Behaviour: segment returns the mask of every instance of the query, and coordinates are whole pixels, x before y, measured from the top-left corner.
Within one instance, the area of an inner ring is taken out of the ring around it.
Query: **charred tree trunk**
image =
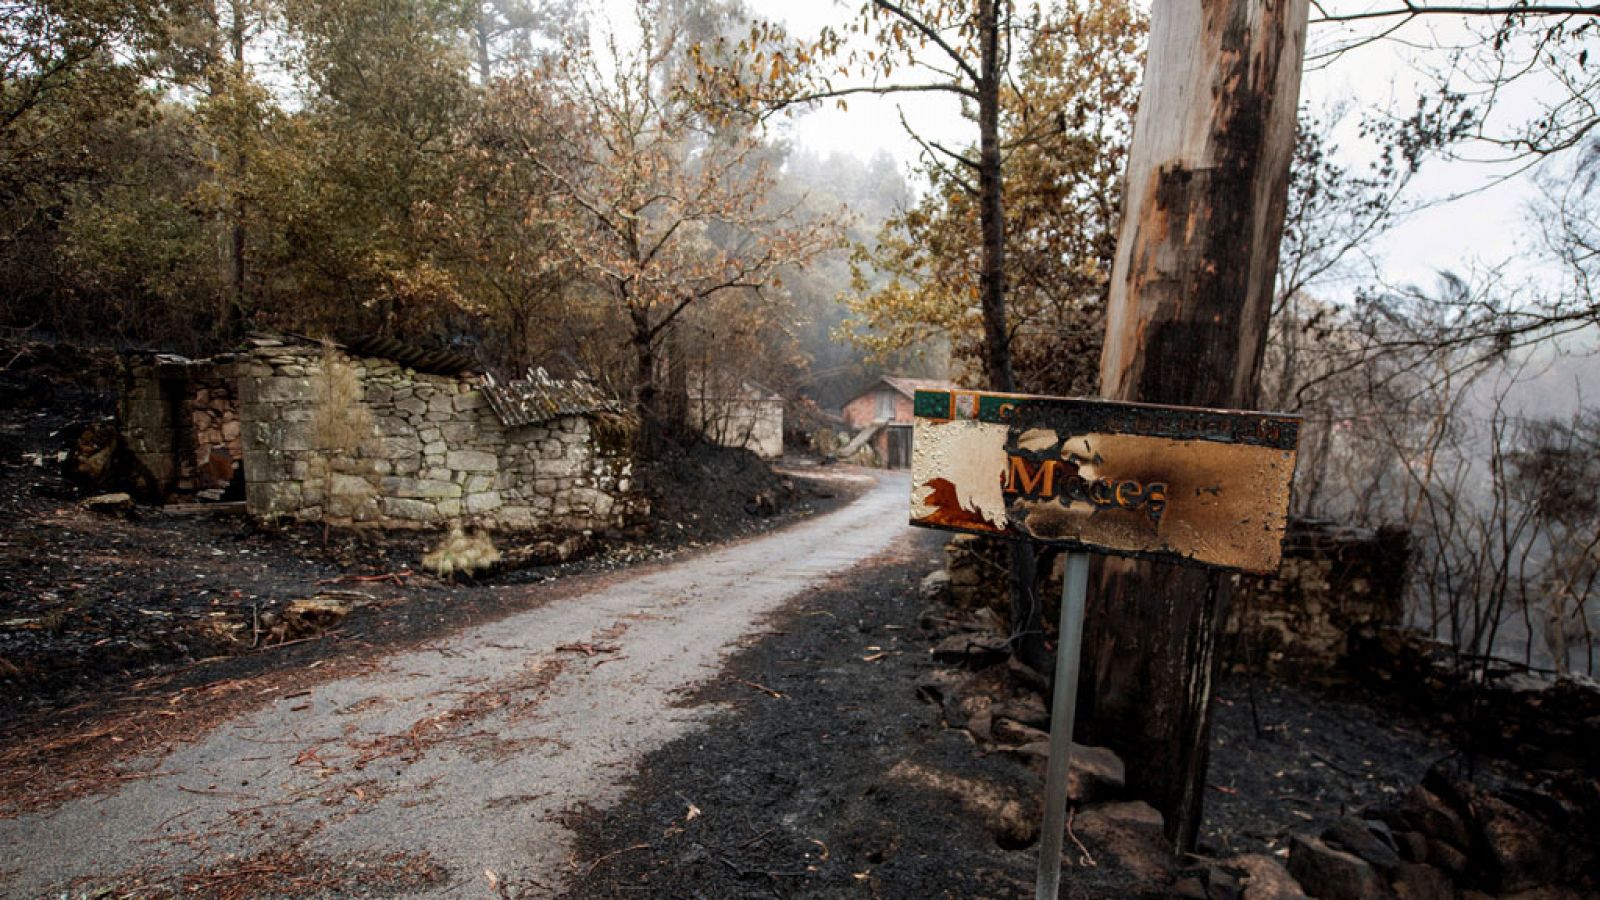
[[[660,419],[660,397],[656,379],[656,362],[654,342],[648,321],[641,314],[634,314],[634,333],[631,341],[635,356],[634,408],[639,420],[636,451],[644,459],[659,458],[663,444]]]
[[[247,235],[243,194],[247,163],[244,147],[244,135],[235,131],[227,162],[230,199],[228,204],[227,286],[224,293],[218,330],[225,341],[231,341],[243,335],[245,328],[247,261]],[[225,89],[234,91],[242,84],[246,75],[245,56],[247,22],[245,0],[232,0],[229,6],[228,42],[231,55],[232,80]],[[236,109],[233,115],[235,129],[241,128]]]
[[[981,48],[978,121],[980,133],[979,181],[981,238],[982,242],[980,290],[985,336],[985,364],[988,381],[994,390],[1015,391],[1005,311],[1005,229],[1003,204],[1002,161],[999,136],[999,95],[1003,71],[1000,43],[999,0],[981,0],[980,13]]]
[[[678,322],[666,329],[665,394],[661,399],[664,433],[674,442],[684,441],[690,433],[689,422],[689,368],[685,344]]]
[[[490,49],[491,36],[490,32],[489,11],[480,5],[475,24],[473,39],[480,86],[488,87],[492,74],[492,61]]]
[[[985,334],[984,358],[987,380],[993,390],[1011,392],[1017,389],[1011,358],[1009,329],[1006,320],[1005,231],[1001,151],[999,133],[1000,90],[1005,66],[1001,37],[1003,29],[1001,0],[981,0],[979,11],[981,54],[977,90],[980,139],[978,169],[982,251],[981,256],[980,298]],[[1020,541],[1010,545],[1011,628],[1014,640],[1013,651],[1019,660],[1040,672],[1048,672],[1053,659],[1044,642],[1042,611],[1036,592],[1036,560],[1033,545]]]
[[[1101,394],[1110,399],[1250,408],[1265,345],[1292,152],[1307,15],[1307,0],[1219,0],[1202,3],[1157,0],[1152,11],[1147,67],[1130,156],[1101,367]],[[1127,762],[1130,788],[1164,814],[1168,837],[1181,847],[1193,847],[1200,823],[1208,755],[1216,634],[1226,609],[1226,583],[1204,571],[1125,560],[1105,560],[1098,569],[1086,620],[1081,716],[1088,738],[1115,748]]]

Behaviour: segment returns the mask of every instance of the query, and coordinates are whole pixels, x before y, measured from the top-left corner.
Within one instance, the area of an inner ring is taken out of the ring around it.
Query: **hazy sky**
[[[1530,178],[1518,177],[1493,187],[1511,171],[1509,166],[1472,163],[1438,163],[1426,167],[1413,184],[1417,198],[1438,199],[1476,190],[1471,196],[1418,213],[1375,248],[1389,280],[1431,284],[1437,269],[1493,264],[1508,259],[1524,275],[1540,269],[1531,251],[1535,243],[1524,211],[1535,195]],[[903,163],[914,162],[918,150],[899,123],[901,114],[923,134],[956,144],[975,139],[973,125],[960,117],[955,100],[935,93],[885,98],[851,97],[848,112],[827,107],[782,126],[798,145],[823,154],[840,151],[866,157],[885,149]],[[1371,150],[1362,148],[1354,130],[1362,108],[1412,111],[1419,92],[1431,89],[1415,68],[1417,63],[1442,63],[1443,53],[1424,54],[1395,41],[1384,41],[1350,52],[1330,62],[1307,64],[1301,102],[1313,109],[1348,108],[1345,124],[1336,136],[1348,159],[1361,161]],[[784,20],[795,34],[814,34],[824,23],[845,21],[859,6],[858,2],[835,3],[830,0],[750,0],[759,14]],[[1458,20],[1442,18],[1409,26],[1401,36],[1413,44],[1431,41],[1460,42],[1472,36]],[[1314,54],[1342,36],[1333,26],[1313,27],[1309,53]],[[1520,116],[1532,105],[1526,91],[1503,102],[1508,115]],[[1329,3],[1330,8],[1351,10],[1377,7],[1382,0]]]

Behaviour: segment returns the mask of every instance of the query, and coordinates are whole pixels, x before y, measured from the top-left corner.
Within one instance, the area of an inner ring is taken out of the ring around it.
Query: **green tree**
[[[140,3],[107,3],[96,0],[7,4],[0,12],[0,268],[7,286],[6,319],[13,324],[37,323],[39,314],[50,312],[68,273],[60,260],[61,222],[69,188],[82,189],[109,181],[102,151],[117,144],[114,135],[141,127],[155,114],[155,98],[143,88],[140,56],[151,11]]]
[[[579,32],[585,20],[575,0],[478,0],[469,34],[479,85],[488,86],[499,70],[524,70],[534,65],[544,55],[554,49],[566,38]]]
[[[570,302],[578,288],[571,257],[556,226],[549,178],[538,160],[550,155],[556,134],[567,124],[566,108],[547,102],[548,82],[537,74],[521,73],[497,79],[485,90],[483,106],[451,152],[454,174],[449,194],[426,208],[423,215],[432,258],[449,271],[461,298],[462,316],[452,323],[454,331],[475,334],[486,361],[517,371],[549,360],[576,344],[590,329],[583,310]]]
[[[1002,184],[1006,213],[1006,341],[1014,361],[1018,389],[1048,393],[1093,394],[1100,321],[1114,247],[1122,168],[1136,93],[1144,19],[1127,4],[1069,5],[1055,12],[1026,46],[1016,80],[1002,93],[1000,142],[1005,149]],[[982,274],[980,206],[976,188],[954,170],[928,159],[923,167],[932,187],[916,206],[891,220],[872,249],[857,250],[857,293],[851,301],[853,338],[879,353],[926,345],[940,335],[951,338],[956,359],[968,372],[982,372],[986,343],[980,298]],[[873,288],[868,279],[883,272],[888,282]]]
[[[469,61],[458,37],[470,22],[471,8],[426,0],[309,0],[286,5],[285,22],[299,46],[294,62],[307,87],[301,110],[275,127],[272,144],[261,153],[252,181],[273,246],[264,249],[279,274],[271,306],[276,319],[333,330],[355,328],[416,338],[434,335],[443,319],[459,310],[460,298],[450,274],[430,259],[423,212],[451,191],[456,140],[475,109],[477,96],[468,79]]]

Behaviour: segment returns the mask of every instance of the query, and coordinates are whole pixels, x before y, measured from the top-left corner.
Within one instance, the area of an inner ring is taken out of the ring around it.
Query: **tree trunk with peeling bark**
[[[1101,369],[1101,392],[1109,399],[1250,409],[1266,340],[1293,147],[1307,14],[1307,0],[1157,0],[1153,7],[1145,79],[1130,154]],[[1104,559],[1091,587],[1085,634],[1081,715],[1087,739],[1116,748],[1127,764],[1130,789],[1164,813],[1168,838],[1181,847],[1193,847],[1200,826],[1208,753],[1216,636],[1227,606],[1227,578],[1200,570],[1119,559]]]

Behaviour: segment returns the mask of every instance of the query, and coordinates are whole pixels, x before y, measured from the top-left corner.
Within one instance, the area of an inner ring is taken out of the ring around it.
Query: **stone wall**
[[[1404,620],[1403,582],[1408,544],[1403,533],[1338,527],[1319,521],[1295,521],[1289,525],[1280,572],[1270,577],[1220,575],[1236,580],[1221,645],[1225,661],[1234,666],[1252,665],[1256,671],[1337,675],[1350,652],[1352,634],[1363,627],[1397,625]],[[1008,551],[1005,541],[958,534],[945,547],[951,605],[966,610],[989,608],[1004,616],[1009,608]],[[1039,592],[1051,617],[1060,590],[1061,554],[1053,551],[1041,551]]]
[[[1582,675],[1552,677],[1506,661],[1460,657],[1450,645],[1413,629],[1375,626],[1358,627],[1350,637],[1346,671],[1352,679],[1441,721],[1454,724],[1478,748],[1509,758],[1530,769],[1562,770],[1583,769],[1594,779],[1600,775],[1600,684]]]
[[[139,462],[151,473],[162,495],[227,488],[243,458],[242,430],[236,389],[237,359],[228,355],[198,362],[164,355],[130,357],[124,360],[118,413],[124,440]]]
[[[1404,575],[1408,557],[1408,542],[1404,531],[1350,528],[1313,520],[1291,521],[1285,537],[1283,560],[1276,576],[1240,576],[1229,608],[1222,645],[1224,658],[1234,665],[1249,664],[1258,670],[1306,673],[1335,671],[1349,652],[1349,636],[1358,628],[1374,625],[1399,625],[1404,619]]]
[[[746,448],[767,460],[782,457],[784,450],[784,413],[781,398],[701,398],[691,396],[688,403],[691,419],[710,442],[723,446]]]
[[[630,525],[648,510],[632,482],[631,461],[621,446],[611,448],[589,415],[562,415],[543,422],[507,428],[496,416],[475,377],[424,374],[383,359],[355,357],[304,344],[258,338],[240,370],[247,508],[252,515],[266,519],[293,519],[359,527],[435,527],[456,521],[489,529],[545,532],[599,530]]]

